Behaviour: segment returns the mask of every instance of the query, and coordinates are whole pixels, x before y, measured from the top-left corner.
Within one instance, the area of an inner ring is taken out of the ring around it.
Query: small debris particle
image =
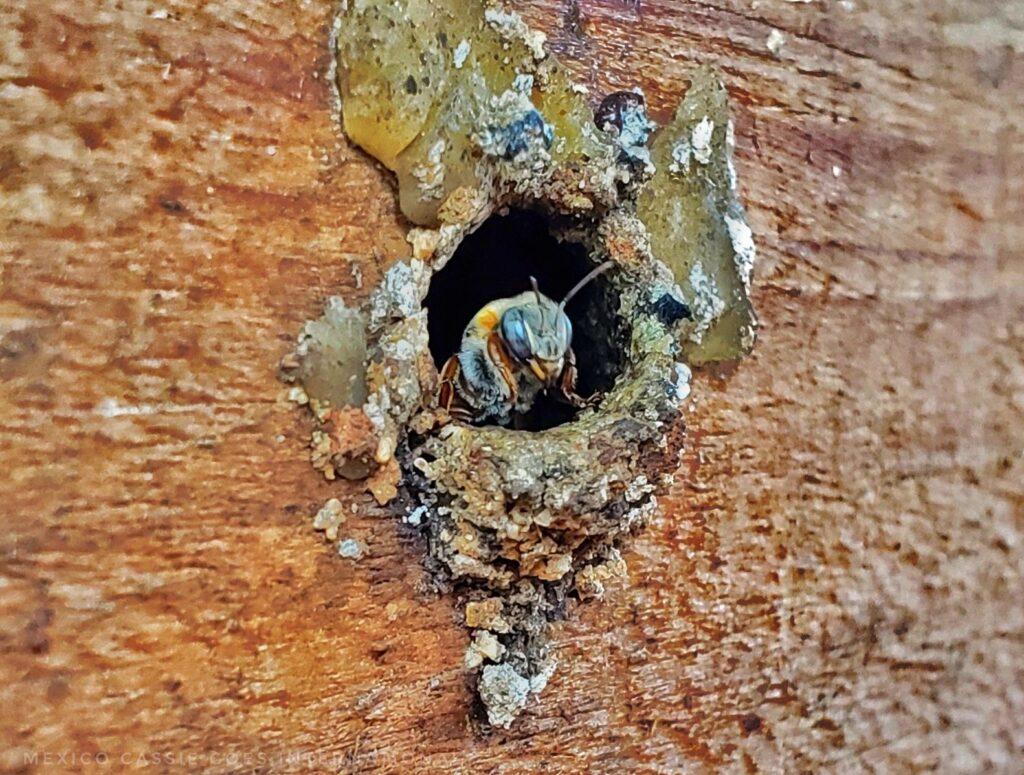
[[[341,409],[330,409],[324,414],[322,431],[327,434],[329,445],[324,451],[329,458],[325,464],[331,467],[333,471],[347,479],[365,479],[374,469],[371,458],[376,442],[373,426],[362,410],[352,407],[346,407]]]
[[[831,170],[833,177],[837,178],[841,177],[843,171],[841,166],[837,165],[833,165]]]
[[[465,610],[466,625],[472,628],[485,629],[500,633],[507,633],[511,631],[511,627],[503,615],[504,603],[501,598],[494,597],[479,601],[474,601],[467,603]]]
[[[485,211],[488,205],[487,192],[479,188],[464,186],[460,186],[451,192],[441,205],[438,211],[438,219],[447,224],[467,224],[473,222],[477,215]],[[453,229],[450,225],[442,226],[442,231]]]
[[[467,669],[474,669],[482,664],[486,660],[496,662],[502,658],[506,650],[494,634],[485,630],[476,632],[465,654],[465,665]]]
[[[671,325],[683,319],[692,319],[692,314],[688,306],[683,302],[678,299],[671,293],[666,292],[654,304],[653,310],[660,320],[666,325]]]
[[[530,692],[536,694],[542,692],[547,685],[557,666],[557,662],[553,659],[550,659],[540,667],[539,671],[530,678]]]
[[[379,505],[386,505],[398,495],[397,486],[401,478],[400,465],[391,457],[385,464],[380,467],[367,481],[367,489],[375,499]]]
[[[519,117],[506,125],[489,127],[479,135],[479,144],[488,154],[509,160],[515,159],[539,143],[545,149],[550,147],[554,139],[553,130],[537,110],[532,108]]]
[[[465,39],[462,39],[454,51],[453,56],[454,65],[457,69],[461,69],[469,55],[471,50],[471,46],[469,41]]]
[[[310,459],[314,468],[322,473],[327,480],[332,481],[336,478],[337,474],[332,462],[331,439],[329,435],[318,429],[312,432],[310,442]]]
[[[386,321],[412,318],[420,309],[421,287],[425,287],[427,275],[424,265],[421,261],[415,259],[409,262],[397,261],[386,273],[382,281],[375,289],[370,298],[370,327],[375,330],[380,329]]]
[[[767,38],[766,42],[766,46],[773,56],[778,57],[786,41],[784,34],[779,29],[772,29]]]
[[[748,713],[741,718],[741,726],[743,731],[749,734],[759,731],[762,726],[762,719],[757,715],[753,713]]]
[[[520,74],[522,73],[516,75],[513,81],[512,88],[515,91],[523,94],[528,95],[532,92],[534,85],[534,76],[530,74]]]
[[[417,228],[412,228],[407,235],[407,239],[413,249],[413,256],[418,259],[426,261],[433,257],[438,246],[440,238],[440,234],[437,230]]]
[[[446,143],[444,139],[440,139],[431,146],[426,155],[426,161],[411,168],[411,175],[418,181],[419,187],[424,196],[434,199],[440,198],[444,191],[443,187],[445,176],[445,168],[442,162],[443,155],[446,149]]]
[[[407,600],[395,600],[388,603],[385,608],[385,617],[389,622],[393,622],[410,613],[411,605]]]
[[[356,560],[361,559],[364,553],[363,545],[357,539],[348,538],[339,542],[337,548],[339,556],[343,558]]]
[[[405,523],[415,526],[419,526],[422,522],[422,520],[428,511],[426,506],[421,505],[406,514],[403,520]]]
[[[271,156],[276,155],[278,149],[275,145],[271,145],[266,147],[266,153]]]
[[[377,463],[381,465],[386,465],[392,460],[396,445],[396,438],[389,436],[381,436],[374,456]]]
[[[631,115],[645,108],[645,99],[641,93],[630,91],[618,91],[609,94],[604,98],[595,113],[595,123],[600,130],[620,133],[624,130]]]
[[[688,139],[682,139],[672,147],[672,162],[669,167],[669,171],[674,174],[678,174],[689,169],[693,151],[691,144]]]
[[[166,198],[162,198],[160,201],[160,206],[166,211],[172,213],[183,213],[186,209],[184,205],[178,200]]]
[[[675,368],[676,370],[676,379],[673,388],[677,399],[681,402],[685,401],[690,395],[691,389],[692,372],[686,364],[677,361]]]
[[[646,111],[645,98],[641,92],[633,91],[619,91],[607,95],[595,113],[595,122],[598,128],[614,137],[622,155],[629,159],[638,161],[646,166],[650,164],[650,155],[646,148],[647,142],[656,125],[649,120]]]
[[[314,529],[324,531],[326,540],[333,541],[337,540],[338,529],[344,520],[345,516],[342,510],[342,504],[338,499],[332,498],[325,503],[313,518],[313,525]]]
[[[608,561],[600,564],[586,566],[576,575],[575,584],[578,592],[582,598],[602,598],[605,591],[605,583],[614,578],[624,578],[626,574],[626,566],[618,552],[614,551]]]

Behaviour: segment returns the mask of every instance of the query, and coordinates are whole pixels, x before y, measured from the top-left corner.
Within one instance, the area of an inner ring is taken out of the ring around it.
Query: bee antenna
[[[538,304],[542,304],[541,292],[539,291],[539,287],[536,278],[530,275],[530,280],[532,288],[537,298]]]
[[[615,264],[609,259],[591,271],[583,278],[568,292],[559,305],[559,309],[563,310],[568,302],[582,289],[595,278],[609,269]]]

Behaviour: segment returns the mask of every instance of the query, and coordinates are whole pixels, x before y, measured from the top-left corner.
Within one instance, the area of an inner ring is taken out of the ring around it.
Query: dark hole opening
[[[513,210],[506,215],[495,215],[464,239],[449,262],[432,279],[426,301],[430,349],[439,370],[450,356],[458,351],[466,324],[487,303],[529,290],[531,276],[536,278],[541,292],[558,301],[595,265],[582,245],[557,240],[550,232],[544,215],[529,210]],[[609,391],[621,368],[622,339],[617,295],[605,275],[594,280],[569,303],[566,310],[573,325],[572,347],[576,355],[578,372],[577,392],[584,397]],[[515,427],[525,430],[542,430],[570,421],[577,411],[555,396],[541,394],[530,412],[516,420]]]

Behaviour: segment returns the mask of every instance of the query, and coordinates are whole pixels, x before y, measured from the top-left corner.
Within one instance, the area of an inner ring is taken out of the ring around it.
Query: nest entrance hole
[[[584,245],[560,240],[551,234],[546,216],[533,210],[517,209],[488,218],[475,232],[465,237],[448,263],[433,276],[425,303],[428,313],[429,346],[437,368],[458,351],[466,324],[487,303],[529,290],[531,276],[536,278],[541,292],[558,301],[595,265]],[[595,279],[568,304],[566,311],[573,325],[573,347],[577,361],[579,394],[585,396],[610,390],[622,366],[623,323],[618,316],[618,297],[606,274]],[[544,430],[570,421],[577,412],[557,397],[540,395],[529,414],[517,419],[516,428],[531,431]]]

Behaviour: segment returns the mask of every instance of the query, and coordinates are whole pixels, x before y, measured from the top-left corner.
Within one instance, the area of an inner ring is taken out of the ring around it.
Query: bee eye
[[[503,338],[515,356],[523,360],[531,358],[533,354],[532,338],[522,315],[516,309],[504,314],[501,325]]]
[[[571,322],[566,314],[562,314],[559,319],[558,330],[563,342],[567,347],[571,344],[573,332]]]

